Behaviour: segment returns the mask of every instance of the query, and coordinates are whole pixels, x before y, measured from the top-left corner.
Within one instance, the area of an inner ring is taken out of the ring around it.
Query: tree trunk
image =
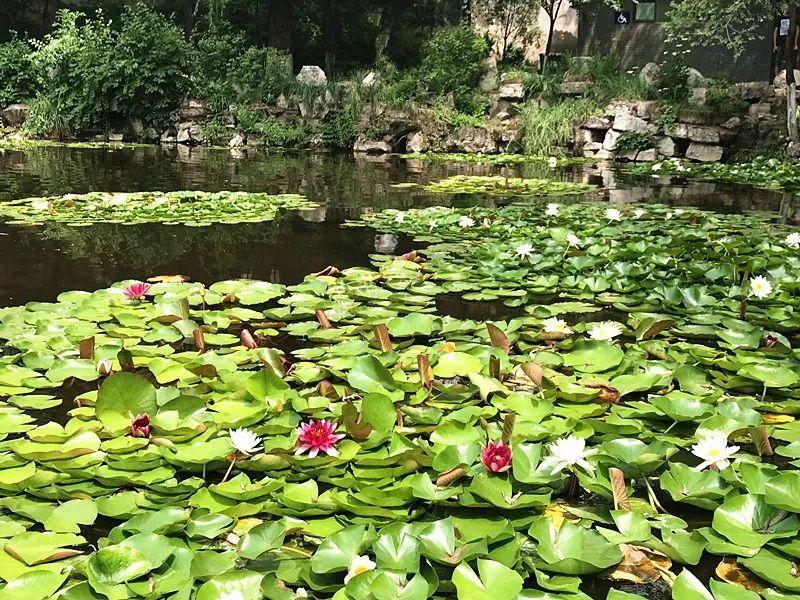
[[[184,0],[184,10],[183,27],[185,35],[188,37],[193,30],[200,0]]]
[[[294,28],[295,6],[293,0],[270,0],[268,4],[269,8],[269,29],[268,42],[270,46],[292,53],[293,49],[293,36]]]
[[[325,70],[328,77],[332,76],[335,72],[337,32],[339,28],[338,17],[338,13],[336,3],[339,0],[327,0],[326,5],[325,44]]]
[[[785,44],[786,68],[787,125],[787,130],[789,141],[789,148],[790,154],[796,155],[800,150],[800,135],[798,131],[796,92],[796,83],[794,75],[797,59],[795,49],[795,42],[797,34],[797,6],[793,4],[789,9],[790,27]]]
[[[552,45],[552,41],[556,19],[556,14],[552,15],[548,14],[549,20],[548,32],[542,65],[542,72],[546,71],[551,50]]]

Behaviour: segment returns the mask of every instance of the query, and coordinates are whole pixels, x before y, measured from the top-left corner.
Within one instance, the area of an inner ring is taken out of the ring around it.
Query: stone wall
[[[766,139],[772,136],[782,138],[785,119],[785,105],[782,88],[760,82],[736,84],[734,93],[746,101],[747,111],[740,116],[718,116],[712,112],[682,111],[673,122],[666,121],[657,101],[615,101],[607,106],[604,115],[586,118],[575,125],[573,151],[575,155],[591,158],[636,161],[654,161],[666,158],[678,157],[701,162],[717,162],[759,139]],[[693,92],[700,97],[705,93],[701,87]],[[632,141],[636,142],[636,149],[631,149]]]

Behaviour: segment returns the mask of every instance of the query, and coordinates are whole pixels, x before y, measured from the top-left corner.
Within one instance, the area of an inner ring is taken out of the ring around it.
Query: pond
[[[0,542],[2,600],[25,589],[31,598],[127,598],[413,600],[431,597],[473,600],[688,598],[758,598],[733,582],[778,600],[798,590],[800,464],[800,363],[797,358],[800,208],[793,196],[747,187],[640,177],[592,163],[498,165],[325,154],[270,155],[223,150],[144,147],[120,149],[44,147],[0,154],[0,215],[21,198],[67,197],[24,202],[19,222],[0,225],[0,396]],[[312,205],[255,214],[245,195],[219,196],[221,225],[141,223],[148,209],[182,222],[179,191],[267,193],[266,203],[299,193]],[[58,221],[88,205],[91,211],[139,210],[138,224]],[[522,198],[507,191],[547,189],[548,198]],[[229,429],[252,428],[256,439]]]

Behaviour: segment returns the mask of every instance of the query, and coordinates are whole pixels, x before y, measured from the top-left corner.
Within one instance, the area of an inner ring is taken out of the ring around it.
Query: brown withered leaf
[[[202,353],[205,349],[205,342],[204,333],[201,328],[196,328],[193,332],[193,337],[196,348],[197,347],[198,351]]]
[[[334,328],[323,309],[318,309],[315,311],[315,315],[318,322],[323,329],[329,329]]]
[[[379,346],[383,352],[389,352],[393,348],[387,325],[384,323],[381,323],[374,325],[373,330],[375,337],[379,344]]]
[[[513,434],[513,431],[516,419],[516,413],[508,413],[504,419],[503,427],[501,437],[501,441],[506,444],[510,444],[509,443]]]
[[[495,379],[501,380],[500,363],[499,359],[495,356],[490,356],[489,361],[489,376]]]
[[[749,430],[750,436],[757,451],[759,456],[770,456],[774,455],[767,428],[763,425],[756,427],[750,427]]]
[[[734,558],[726,557],[716,566],[715,574],[724,581],[757,593],[760,592],[768,586],[759,578],[748,570],[742,568]]]
[[[317,387],[318,395],[328,398],[334,398],[338,397],[337,393],[332,383],[329,380],[325,379],[320,381]]]
[[[652,583],[659,580],[662,576],[662,571],[668,571],[672,565],[670,558],[659,552],[644,547],[625,544],[620,544],[619,548],[623,556],[622,561],[615,567],[605,572],[601,576],[608,579],[627,581],[638,584],[647,583]]]
[[[85,359],[93,359],[95,352],[95,337],[90,337],[80,341],[79,346],[79,354],[80,358]]]
[[[507,336],[503,331],[493,324],[489,322],[486,322],[486,326],[492,346],[502,350],[505,354],[509,354],[510,350],[510,342]]]
[[[599,390],[597,399],[599,403],[614,404],[618,404],[620,400],[620,392],[616,388],[604,384],[594,383],[583,384],[586,388],[597,389]]]
[[[430,366],[430,357],[426,354],[418,354],[417,359],[418,371],[420,376],[420,380],[423,387],[427,389],[430,389],[434,378],[432,370]]]
[[[608,471],[612,486],[612,490],[614,505],[616,510],[631,511],[631,506],[627,491],[627,486],[624,474],[619,468],[610,467]]]
[[[446,487],[452,484],[466,474],[466,470],[460,467],[455,468],[450,470],[443,473],[437,478],[436,483],[437,487]]]
[[[342,408],[342,421],[349,436],[354,439],[361,441],[366,440],[373,429],[372,425],[368,423],[361,423],[358,411],[352,402],[347,401]]]
[[[117,359],[120,365],[122,371],[126,371],[131,372],[135,370],[135,367],[132,354],[129,350],[125,349],[121,349],[117,355]]]
[[[543,379],[543,371],[541,367],[537,363],[533,362],[522,363],[521,367],[526,376],[533,382],[536,387],[540,387]]]

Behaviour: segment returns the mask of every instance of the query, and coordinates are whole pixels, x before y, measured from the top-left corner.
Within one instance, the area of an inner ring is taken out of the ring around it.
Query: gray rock
[[[652,85],[656,83],[660,72],[661,67],[657,64],[653,62],[648,62],[642,69],[639,74],[640,79],[647,83]]]
[[[374,154],[387,154],[392,152],[392,147],[388,142],[380,140],[379,141],[371,140],[366,140],[359,137],[354,144],[353,151],[357,153]]]
[[[143,138],[145,132],[145,128],[141,120],[137,118],[131,119],[130,123],[130,127],[133,134],[135,138],[139,139]]]
[[[318,66],[304,65],[296,77],[296,80],[300,83],[306,85],[319,86],[323,86],[327,85],[327,78],[325,72]]]
[[[734,87],[743,98],[751,102],[759,100],[763,97],[770,95],[769,88],[769,82],[765,81],[759,81],[755,82],[746,82],[735,84]]]
[[[652,192],[651,189],[642,187],[634,187],[636,188],[611,189],[608,191],[609,197],[609,203],[614,204],[627,204],[640,202],[651,197]]]
[[[707,84],[707,79],[696,69],[690,67],[687,70],[688,73],[687,78],[687,82],[690,87],[701,87]]]
[[[492,135],[486,128],[466,125],[461,127],[447,138],[446,143],[449,149],[459,152],[474,153],[483,153],[487,154],[497,152],[497,144]]]
[[[276,100],[276,107],[281,110],[287,110],[289,107],[289,102],[285,95],[281,93]]]
[[[125,137],[123,133],[115,132],[111,132],[113,133],[109,133],[107,137],[109,142],[116,143],[120,143],[124,141]]]
[[[424,135],[421,131],[417,131],[410,134],[407,139],[406,148],[407,151],[413,153],[421,153],[427,151],[427,146]]]
[[[604,148],[602,148],[595,153],[595,158],[603,160],[609,160],[613,158],[613,152]]]
[[[158,141],[160,136],[154,127],[150,127],[145,130],[144,135],[144,140],[152,142]]]
[[[595,152],[603,148],[603,144],[600,142],[588,142],[583,145],[583,151],[590,151]]]
[[[193,122],[185,122],[179,124],[176,139],[178,144],[189,145],[197,145],[203,142],[204,138],[201,126],[197,123]]]
[[[524,97],[524,85],[521,83],[505,83],[499,87],[498,93],[499,98],[509,100],[522,100]]]
[[[639,117],[628,114],[619,114],[614,118],[613,129],[619,131],[627,131],[649,133],[655,133],[656,127]]]
[[[479,89],[484,92],[490,92],[496,90],[499,84],[498,77],[498,70],[496,58],[492,57],[488,57],[484,62],[485,70],[483,75],[479,83]]]
[[[786,70],[781,70],[778,74],[773,81],[773,85],[777,88],[785,88],[786,82]],[[795,70],[794,72],[795,82],[800,82],[800,70]]]
[[[772,105],[768,102],[759,102],[749,106],[748,111],[748,116],[759,118],[757,117],[765,116],[770,114],[772,109]]]
[[[684,139],[688,139],[695,142],[700,142],[710,144],[715,144],[720,142],[719,132],[714,127],[708,126],[687,124],[678,122],[670,132],[673,137]]]
[[[228,147],[233,148],[237,148],[245,146],[247,143],[247,138],[245,133],[238,132],[228,141]]]
[[[592,84],[592,82],[588,80],[577,80],[573,81],[564,81],[561,86],[561,93],[567,95],[584,95],[589,89]]]
[[[639,151],[634,160],[640,162],[652,162],[656,160],[657,156],[657,150],[654,148]]]
[[[660,155],[666,157],[673,157],[675,154],[675,144],[673,140],[667,136],[658,138],[656,147]]]
[[[612,151],[616,144],[616,142],[620,135],[620,132],[616,131],[613,129],[609,129],[606,134],[603,143],[603,149],[605,150]]]
[[[212,112],[211,106],[206,101],[195,99],[189,99],[182,102],[179,111],[180,119],[183,121],[201,121],[208,117]]]
[[[8,106],[2,110],[2,120],[8,125],[14,127],[18,127],[24,124],[28,117],[30,108],[27,104],[16,103]]]
[[[741,126],[742,120],[738,117],[731,117],[721,124],[721,127],[732,132],[736,132]]]
[[[656,118],[660,115],[660,103],[657,101],[638,101],[636,104],[636,114],[637,116],[646,120],[652,120]]]
[[[376,85],[378,80],[377,75],[374,71],[371,71],[362,79],[361,86],[365,88],[370,88]]]
[[[607,118],[595,116],[591,116],[586,118],[581,122],[580,126],[585,129],[600,130],[606,130],[611,128],[611,120]]]
[[[696,142],[691,142],[686,153],[686,158],[701,162],[718,162],[722,159],[723,153],[723,149],[721,146]]]

